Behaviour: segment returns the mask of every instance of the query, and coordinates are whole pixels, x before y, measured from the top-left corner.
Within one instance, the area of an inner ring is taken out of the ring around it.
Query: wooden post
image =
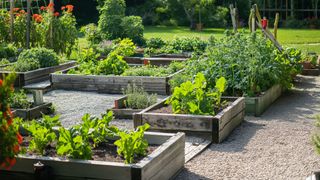
[[[31,11],[30,13],[31,5],[31,0],[27,0],[27,23],[26,38],[26,48],[29,49],[30,47],[30,37],[31,21]]]
[[[277,33],[278,27],[279,17],[279,13],[276,13],[276,15],[274,25],[274,36],[277,41]]]
[[[15,41],[14,40],[14,0],[10,0],[10,34],[11,42]]]
[[[255,11],[256,11],[253,7],[251,11],[252,13],[252,18],[251,16],[252,20],[251,19],[252,23],[251,21],[252,25],[251,24],[252,31],[250,32],[255,32],[256,30],[256,22],[255,18],[256,20],[255,16],[256,18],[255,13],[256,15]]]
[[[53,47],[53,23],[51,20],[50,29],[50,45],[52,49]],[[50,14],[52,17],[54,12],[53,11],[55,10],[51,11],[50,10]],[[50,4],[54,4],[54,0],[50,0]]]
[[[236,8],[234,8],[234,7],[231,3],[230,6],[230,12],[233,28],[234,32],[237,32],[237,28],[236,15]]]

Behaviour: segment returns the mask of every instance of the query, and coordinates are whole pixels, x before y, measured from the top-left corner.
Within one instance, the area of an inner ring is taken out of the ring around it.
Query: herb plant
[[[128,84],[126,89],[125,89],[124,93],[127,97],[126,102],[125,100],[125,105],[127,108],[138,109],[143,109],[148,107],[151,105],[156,103],[157,101],[157,96],[158,95],[154,94],[149,95],[147,92],[146,93],[142,87],[138,87],[137,85],[133,84],[132,85]]]
[[[21,90],[14,93],[13,92],[13,96],[11,96],[9,100],[10,102],[11,107],[17,109],[27,109],[31,107],[31,103],[28,101],[26,93],[21,88]]]
[[[125,158],[125,163],[133,163],[134,161],[134,157],[139,156],[145,156],[148,147],[148,143],[144,138],[144,133],[150,126],[147,124],[142,125],[144,126],[139,126],[136,131],[126,132],[121,131],[118,133],[120,137],[121,138],[114,143],[118,148],[117,153]]]

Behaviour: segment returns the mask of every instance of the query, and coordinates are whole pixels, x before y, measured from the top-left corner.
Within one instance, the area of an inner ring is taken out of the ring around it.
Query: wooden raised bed
[[[148,58],[144,57],[125,57],[124,60],[129,64],[138,64],[145,65],[147,64],[159,66],[162,65],[162,66],[167,65],[175,61],[180,62],[186,61],[188,59],[184,58],[177,58],[159,57],[152,57]]]
[[[231,103],[223,110],[215,116],[205,115],[174,114],[156,113],[151,111],[167,106],[165,102],[167,98],[160,102],[134,115],[134,126],[136,127],[146,123],[150,124],[150,130],[152,131],[177,132],[175,131],[194,132],[208,134],[212,137],[212,141],[216,143],[220,143],[231,133],[233,129],[237,126],[243,121],[245,112],[245,102],[243,96],[238,98],[226,98],[224,99]]]
[[[186,53],[176,54],[161,54],[153,55],[150,57],[157,57],[172,58],[190,58],[192,54],[191,52],[184,52]]]
[[[77,63],[74,61],[70,61],[65,63],[64,63],[57,66],[49,67],[45,68],[41,68],[36,70],[25,72],[16,72],[17,76],[14,86],[20,88],[27,85],[40,82],[43,81],[49,80],[50,74],[54,72],[59,71],[66,69],[75,65]],[[7,75],[13,72],[9,71],[2,71],[0,68],[0,77],[1,79],[3,75]]]
[[[29,108],[30,109],[13,109],[13,113],[14,117],[19,117],[25,120],[31,120],[36,119],[42,117],[42,114],[47,114],[51,112],[52,103],[44,103],[44,104]]]
[[[124,96],[120,98],[115,100],[115,103],[113,108],[109,110],[113,111],[113,115],[114,115],[116,119],[132,119],[134,113],[137,113],[143,110],[144,109],[136,109],[126,108],[125,103],[126,98],[127,100],[127,96]]]
[[[318,66],[317,68],[311,69],[303,69],[301,74],[303,75],[310,76],[319,76],[320,74],[320,70]]]
[[[272,87],[261,95],[262,96],[256,97],[245,97],[246,109],[246,114],[248,114],[258,116],[262,115],[263,112],[277,99],[281,96],[283,90],[281,85],[275,85]]]
[[[0,179],[20,179],[29,180],[34,179],[34,164],[39,161],[43,164],[51,169],[51,173],[50,178],[55,179],[59,179],[72,180],[79,179],[83,180],[88,179],[102,180],[109,179],[134,179],[138,180],[143,179],[145,180],[150,179],[169,179],[175,176],[184,166],[184,159],[185,135],[182,133],[173,134],[145,132],[145,137],[150,144],[161,145],[149,155],[136,164],[127,164],[115,162],[110,162],[87,160],[73,160],[45,157],[31,157],[21,156],[17,157],[17,162],[11,170],[0,170]]]
[[[139,87],[143,87],[146,92],[152,93],[156,93],[162,95],[167,95],[171,93],[169,84],[169,80],[175,75],[183,71],[184,70],[179,71],[166,77],[159,77],[137,76],[116,76],[112,75],[108,76],[104,75],[89,75],[67,74],[60,74],[55,73],[51,74],[52,87],[58,89],[74,90],[87,91],[96,91],[104,93],[113,93],[118,94],[122,92],[122,90],[126,88],[128,84],[135,83]]]

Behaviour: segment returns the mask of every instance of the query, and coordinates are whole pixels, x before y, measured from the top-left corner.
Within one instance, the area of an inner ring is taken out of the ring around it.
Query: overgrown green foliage
[[[80,32],[84,33],[85,37],[85,38],[90,44],[90,46],[94,46],[92,45],[97,44],[101,41],[101,37],[99,33],[98,28],[94,23],[91,23],[85,26],[81,27]]]
[[[29,122],[23,124],[23,127],[28,131],[29,131],[32,138],[29,145],[29,150],[40,154],[42,155],[46,154],[45,149],[52,143],[56,140],[56,135],[54,131],[51,129],[55,126],[61,126],[61,124],[59,120],[59,116],[52,117],[44,115],[42,120],[38,121],[34,120],[29,123]]]
[[[119,132],[120,139],[115,142],[114,144],[118,147],[117,151],[119,155],[122,155],[125,159],[125,163],[132,163],[134,162],[134,158],[138,156],[145,156],[147,151],[148,146],[148,142],[144,139],[144,133],[150,126],[147,124],[142,125],[144,126],[139,126],[136,131],[126,132]]]
[[[18,52],[17,48],[12,44],[0,44],[0,59],[6,58],[7,59],[12,58],[16,56],[17,56]]]
[[[184,37],[181,38],[179,37],[176,38],[170,41],[165,42],[158,38],[154,38],[147,41],[147,48],[145,49],[145,53],[150,54],[171,53],[193,52],[197,54],[202,54],[205,50],[208,45],[208,42],[199,38],[195,37],[188,38]]]
[[[158,95],[154,94],[149,95],[147,92],[146,93],[142,87],[139,87],[135,84],[128,84],[126,89],[124,91],[124,95],[128,96],[127,97],[125,104],[126,108],[139,109],[143,109],[148,107],[157,102],[157,96]]]
[[[123,18],[122,17],[121,25],[123,30],[124,36],[122,37],[130,38],[134,42],[137,44],[142,45],[145,43],[144,36],[143,38],[144,27],[142,23],[142,18],[139,16],[127,16]]]
[[[220,77],[225,77],[227,80],[227,88],[225,95],[242,96],[255,96],[259,95],[276,84],[280,84],[286,88],[290,88],[292,79],[291,77],[292,73],[299,71],[300,53],[295,50],[290,50],[280,53],[276,49],[267,39],[257,34],[248,34],[241,32],[233,34],[226,32],[226,36],[219,40],[211,38],[205,55],[196,60],[189,61],[185,71],[180,77],[174,77],[173,84],[178,85],[174,82],[176,78],[181,83],[181,77],[185,78],[185,80],[192,80],[195,74],[202,72],[207,80],[209,88],[215,88],[215,80]]]
[[[118,75],[122,74],[125,70],[126,69],[128,68],[128,64],[123,60],[123,56],[119,55],[115,52],[111,52],[105,60],[99,62],[98,67],[98,72],[101,74],[107,75],[111,74]]]
[[[31,107],[31,103],[28,101],[26,93],[21,88],[21,90],[14,93],[13,94],[10,98],[9,101],[12,108],[17,109],[27,109]]]
[[[178,71],[183,69],[185,65],[183,62],[173,62],[168,66],[159,66],[147,65],[139,67],[131,67],[125,71],[122,75],[123,76],[145,76],[160,77],[164,77],[172,74]]]
[[[52,50],[51,50],[44,48],[31,48],[33,49],[24,50],[19,56],[16,64],[15,65],[15,70],[21,72],[29,71],[41,68],[49,67],[59,65],[59,58],[56,53]]]
[[[209,115],[215,115],[215,108],[220,108],[221,102],[221,97],[226,88],[226,79],[223,77],[219,78],[216,82],[215,88],[210,90],[207,86],[207,81],[202,73],[198,73],[195,78],[194,82],[188,81],[175,88],[171,97],[167,101],[167,103],[172,105],[172,109],[174,113],[181,114],[186,114]]]
[[[63,128],[62,126],[59,130],[59,136],[57,150],[58,155],[65,155],[71,158],[78,159],[91,159],[92,157],[92,151],[89,143],[88,134],[86,134],[79,132],[78,128],[72,127],[68,129]]]
[[[123,60],[123,57],[133,55],[135,52],[135,48],[136,48],[133,42],[129,39],[125,38],[126,39],[116,41],[114,47],[113,45],[112,50],[108,55],[106,59],[99,61],[97,60],[100,55],[100,54],[95,53],[95,51],[91,48],[87,50],[82,50],[84,51],[80,54],[78,62],[80,63],[80,64],[78,68],[73,70],[69,70],[68,74],[83,74],[90,75],[88,74],[107,75],[113,74],[116,75],[120,75],[128,68],[128,64]]]
[[[125,11],[126,5],[124,0],[106,0],[103,5],[100,9],[100,13],[98,25],[98,29],[101,34],[102,39],[106,39],[111,40],[121,38],[128,38],[132,39],[136,43],[141,45],[144,43],[143,34],[144,27],[143,26],[141,17],[137,16],[125,16]]]

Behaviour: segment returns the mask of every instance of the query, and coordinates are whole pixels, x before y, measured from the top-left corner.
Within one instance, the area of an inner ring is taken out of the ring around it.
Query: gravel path
[[[320,113],[320,77],[306,77],[298,76],[299,81],[295,89],[286,93],[278,100],[260,117],[245,117],[245,122],[232,133],[226,141],[220,144],[213,144],[206,150],[185,165],[185,169],[175,178],[179,180],[192,179],[283,179],[304,179],[309,175],[311,171],[320,170],[320,157],[315,153],[311,139],[311,137],[314,132],[314,115]]]
[[[61,114],[61,122],[64,127],[69,127],[75,124],[81,123],[81,119],[84,114],[88,113],[95,116],[99,116],[103,113],[105,113],[108,108],[112,108],[114,104],[114,100],[124,95],[104,94],[100,94],[92,92],[69,91],[61,90],[55,90],[49,92],[44,95],[44,101],[48,102],[52,102],[56,108],[57,114]]]

